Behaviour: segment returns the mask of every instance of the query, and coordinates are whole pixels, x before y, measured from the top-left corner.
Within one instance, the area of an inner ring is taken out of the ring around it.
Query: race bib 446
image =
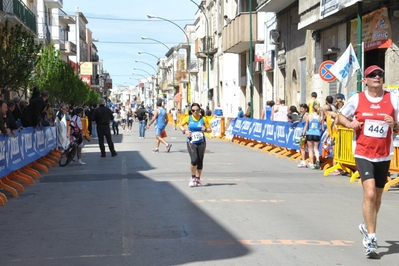
[[[389,129],[389,125],[383,121],[379,120],[375,120],[367,119],[365,120],[364,129],[364,135],[369,137],[380,138],[385,138],[387,135]]]

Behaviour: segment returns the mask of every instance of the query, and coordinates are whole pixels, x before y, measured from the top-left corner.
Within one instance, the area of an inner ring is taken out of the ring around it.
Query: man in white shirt
[[[127,114],[127,113],[125,109],[125,106],[122,106],[122,109],[120,110],[121,122],[122,129],[124,132],[126,128],[127,116],[126,118]]]

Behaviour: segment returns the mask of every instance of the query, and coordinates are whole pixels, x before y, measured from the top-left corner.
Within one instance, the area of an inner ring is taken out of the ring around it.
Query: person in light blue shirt
[[[157,103],[157,108],[154,112],[153,118],[151,120],[146,127],[146,129],[150,129],[148,128],[154,123],[156,126],[155,132],[156,138],[156,146],[154,150],[152,151],[155,153],[159,153],[159,147],[161,142],[166,146],[167,152],[171,152],[170,151],[172,144],[167,143],[162,136],[162,132],[166,129],[165,128],[168,123],[168,117],[166,111],[163,107],[163,100],[158,98]]]
[[[244,113],[241,107],[238,107],[239,112],[238,110],[237,118],[243,118],[244,117]]]

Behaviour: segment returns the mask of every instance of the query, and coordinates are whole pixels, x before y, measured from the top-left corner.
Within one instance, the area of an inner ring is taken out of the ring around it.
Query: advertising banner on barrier
[[[301,150],[297,142],[300,138],[303,133],[305,122],[295,123],[274,121],[270,121],[246,118],[237,118],[233,126],[232,134],[235,135],[246,138],[292,150]],[[320,154],[322,154],[322,144],[326,138],[328,134],[326,129],[322,135],[319,147]]]
[[[212,118],[209,122],[212,130],[212,134],[211,132],[212,137],[217,137],[221,135],[221,118],[215,117],[216,118]]]
[[[0,178],[33,162],[43,156],[47,154],[56,147],[56,131],[55,127],[46,127],[39,129],[30,128],[25,128],[20,132],[17,133],[17,138],[12,135],[7,137],[3,134],[0,134]]]

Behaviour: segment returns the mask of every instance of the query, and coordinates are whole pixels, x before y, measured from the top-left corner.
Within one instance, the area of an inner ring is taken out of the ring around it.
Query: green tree
[[[7,19],[5,25],[0,31],[0,95],[13,90],[17,91],[20,86],[26,86],[30,81],[32,72],[33,72],[40,49],[40,45],[36,44],[34,35],[26,30],[19,24],[10,27]]]
[[[54,45],[50,45],[41,49],[41,54],[38,60],[36,67],[35,83],[37,84],[40,90],[48,90],[50,94],[50,99],[51,101],[58,98],[61,93],[61,87],[64,82],[63,78],[63,74],[67,71],[65,67],[65,63],[61,57],[60,51],[55,49]]]
[[[100,93],[98,93],[98,92],[94,90],[90,90],[88,99],[86,103],[86,104],[91,105],[97,105],[99,100],[101,97]]]
[[[55,100],[58,104],[63,103],[82,105],[88,101],[91,90],[86,83],[79,79],[77,74],[69,63],[63,61],[61,57],[60,51],[56,50],[54,46],[50,45],[42,49],[41,54],[36,67],[36,74],[35,81],[41,90],[48,90],[50,94],[50,101]]]

